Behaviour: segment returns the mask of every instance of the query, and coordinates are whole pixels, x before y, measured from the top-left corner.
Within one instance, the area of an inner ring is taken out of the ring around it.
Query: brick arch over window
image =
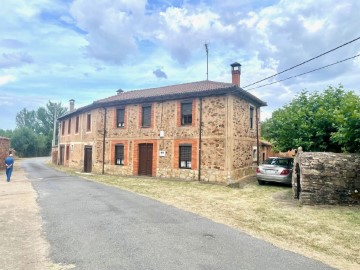
[[[124,147],[124,164],[122,165],[127,166],[128,164],[128,154],[129,156],[128,147],[128,141],[124,140],[115,140],[111,141],[111,152],[110,150],[111,155],[111,159],[110,163],[111,165],[115,165],[115,146],[118,145],[122,144]]]
[[[191,99],[189,100],[181,100],[177,102],[177,125],[178,127],[185,126],[185,127],[188,126],[195,127],[196,125],[196,99]],[[192,123],[189,125],[183,125],[182,122],[182,104],[185,103],[192,103]]]
[[[194,139],[191,139],[187,140],[174,140],[174,153],[173,168],[176,169],[180,169],[179,166],[179,157],[180,157],[179,153],[179,149],[181,145],[191,145],[191,170],[197,170],[198,166],[198,140]]]

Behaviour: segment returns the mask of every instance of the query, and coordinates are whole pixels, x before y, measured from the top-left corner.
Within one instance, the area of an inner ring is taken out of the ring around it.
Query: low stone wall
[[[293,187],[294,197],[299,199],[301,204],[311,205],[320,204],[360,204],[360,155],[356,154],[346,154],[315,152],[305,152],[299,151],[294,160]]]
[[[0,169],[4,169],[5,167],[4,163],[4,159],[8,156],[10,148],[10,138],[0,137]]]

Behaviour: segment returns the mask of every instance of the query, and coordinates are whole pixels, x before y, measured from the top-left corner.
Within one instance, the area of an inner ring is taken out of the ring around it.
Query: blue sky
[[[68,106],[68,99],[75,99],[75,107],[80,107],[102,98],[116,94],[117,89],[130,90],[204,80],[206,79],[206,58],[204,43],[209,43],[209,79],[214,81],[231,82],[230,64],[236,61],[242,64],[241,87],[260,80],[356,38],[360,36],[360,22],[359,17],[360,1],[354,0],[335,1],[331,0],[276,1],[206,0],[189,1],[183,0],[158,0],[154,1],[138,0],[2,0],[0,11],[0,108],[0,129],[14,129],[16,113],[23,108],[30,110],[43,106],[50,100]],[[262,119],[270,117],[272,111],[283,106],[302,90],[319,91],[330,85],[336,86],[341,83],[347,89],[360,95],[360,57],[304,76],[265,87],[248,91],[267,102],[269,106],[262,108]],[[320,67],[355,55],[360,54],[360,39],[334,52],[265,82],[268,83]]]

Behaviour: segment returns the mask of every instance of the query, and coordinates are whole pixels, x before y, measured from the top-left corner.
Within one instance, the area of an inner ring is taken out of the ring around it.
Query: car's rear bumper
[[[291,184],[292,180],[291,178],[291,174],[285,176],[279,175],[275,175],[263,174],[259,173],[256,175],[257,179],[257,180],[269,182],[276,182],[280,183]]]

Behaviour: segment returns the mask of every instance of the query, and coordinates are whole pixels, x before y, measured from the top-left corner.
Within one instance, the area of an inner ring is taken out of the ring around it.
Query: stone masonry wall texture
[[[75,115],[71,121],[71,133],[67,132],[69,119],[65,119],[64,123],[66,128],[64,134],[60,134],[60,145],[66,147],[70,145],[70,158],[63,164],[80,170],[84,170],[84,146],[92,146],[92,171],[101,173],[103,166],[106,173],[121,175],[137,175],[138,158],[138,143],[152,143],[154,147],[153,176],[168,178],[181,178],[194,180],[198,179],[199,124],[200,120],[200,98],[192,98],[193,124],[186,126],[181,126],[180,115],[181,100],[172,100],[161,102],[153,102],[146,105],[152,105],[151,114],[151,127],[141,127],[141,116],[142,104],[129,104],[123,107],[125,109],[124,118],[124,127],[116,127],[116,107],[107,107],[105,146],[105,158],[103,162],[103,143],[104,121],[105,112],[103,108],[91,110],[91,131],[87,130],[86,126],[87,112],[81,113],[79,117],[79,132],[75,133]],[[201,181],[227,182],[229,176],[235,179],[254,173],[252,153],[253,148],[256,144],[256,130],[249,128],[249,102],[244,101],[236,96],[220,96],[204,97],[202,101],[202,112]],[[180,169],[178,159],[179,143],[192,144],[192,169]],[[125,164],[121,166],[114,164],[114,143],[117,141],[125,145]],[[159,156],[159,150],[165,151],[166,156]],[[164,137],[159,137],[160,131],[164,131]]]
[[[5,167],[4,163],[4,159],[8,156],[10,148],[10,139],[4,137],[0,137],[0,169],[4,169]]]
[[[300,152],[295,158],[294,167],[298,162],[300,170],[299,174],[300,178],[301,191],[299,198],[301,204],[311,205],[320,204],[345,204],[349,205],[356,204],[360,204],[360,155],[356,154],[321,153],[318,152]],[[294,193],[296,195],[297,183],[296,171],[293,175],[293,185]]]

